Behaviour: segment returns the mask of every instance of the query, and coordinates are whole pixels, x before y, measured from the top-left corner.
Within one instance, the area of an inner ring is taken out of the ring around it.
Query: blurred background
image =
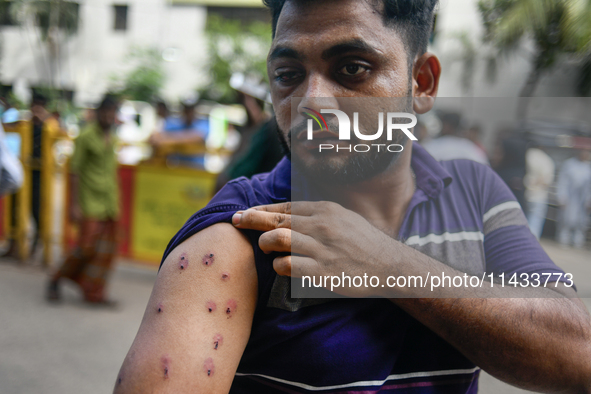
[[[265,57],[271,42],[270,16],[260,0],[0,0],[0,114],[2,122],[2,180],[13,180],[5,186],[0,181],[0,238],[4,253],[0,260],[0,393],[109,393],[120,365],[137,331],[165,246],[178,229],[229,180],[268,171],[282,158],[268,92]],[[429,49],[441,58],[443,70],[436,110],[420,118],[415,132],[425,147],[438,159],[467,158],[488,164],[507,182],[525,211],[532,230],[552,258],[566,271],[573,273],[581,297],[590,305],[591,287],[583,281],[591,277],[591,234],[588,230],[591,195],[591,0],[441,0]],[[82,302],[79,289],[64,282],[60,304],[46,302],[47,281],[77,247],[82,228],[70,213],[73,204],[70,164],[79,135],[97,123],[97,107],[107,93],[117,101],[117,113],[112,125],[116,155],[119,210],[114,261],[104,273],[105,288],[119,304],[105,308]],[[485,375],[480,386],[483,393],[520,392]]]

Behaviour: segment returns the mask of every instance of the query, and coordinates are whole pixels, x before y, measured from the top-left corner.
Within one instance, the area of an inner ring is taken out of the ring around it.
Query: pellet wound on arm
[[[161,359],[161,363],[163,371],[163,375],[164,379],[168,379],[169,378],[170,366],[170,359],[167,355],[163,355]]]
[[[211,357],[205,360],[203,369],[205,373],[206,373],[208,377],[212,377],[214,374],[214,369],[215,371],[213,360]]]
[[[225,312],[226,314],[228,319],[232,317],[235,313],[237,309],[237,302],[233,299],[231,299],[227,301]]]
[[[214,313],[217,307],[215,303],[216,302],[210,301],[209,300],[206,304],[206,309],[207,307],[208,312],[212,313],[213,311]]]
[[[205,266],[209,267],[212,266],[215,260],[215,258],[214,254],[210,252],[210,253],[205,254],[202,260],[202,262]]]
[[[218,350],[222,345],[223,343],[223,338],[221,334],[216,334],[213,339],[213,344],[214,350]]]
[[[179,266],[180,270],[184,270],[184,269],[188,268],[189,262],[189,261],[188,257],[186,253],[182,253],[179,259]]]

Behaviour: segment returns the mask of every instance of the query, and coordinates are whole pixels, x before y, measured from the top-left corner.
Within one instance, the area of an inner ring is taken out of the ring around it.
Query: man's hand
[[[389,291],[393,302],[456,348],[472,361],[494,376],[511,384],[531,390],[543,390],[547,392],[591,393],[591,341],[591,324],[588,312],[573,290],[561,284],[560,289],[548,288],[510,288],[468,289],[442,288],[439,293],[425,297],[424,293],[415,293],[381,287],[337,288],[336,292],[349,296],[362,297],[376,295],[389,296],[378,292]],[[323,202],[308,202],[257,207],[236,214],[232,221],[237,228],[265,231],[258,242],[263,252],[294,252],[292,256],[280,257],[274,260],[274,267],[278,274],[295,276],[310,275],[375,275],[383,282],[383,275],[416,275],[424,277],[427,272],[436,273],[447,272],[450,276],[463,274],[389,237],[375,228],[362,217],[335,204]]]
[[[273,265],[275,270],[279,275],[296,277],[309,276],[336,276],[340,277],[344,274],[350,276],[378,276],[382,284],[383,277],[392,274],[395,264],[392,257],[399,243],[374,227],[360,215],[333,202],[300,202],[278,204],[256,207],[234,214],[233,223],[237,228],[256,230],[266,232],[259,238],[259,246],[266,253],[278,252],[282,253],[291,252],[291,256],[275,257]],[[341,287],[333,289],[339,294],[354,297],[386,296],[380,293],[381,287],[363,286],[359,287]]]

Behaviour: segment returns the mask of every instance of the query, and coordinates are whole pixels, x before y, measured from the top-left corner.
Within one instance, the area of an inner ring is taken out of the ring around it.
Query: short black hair
[[[377,8],[381,4],[384,6],[379,10],[383,15],[383,21],[385,26],[394,28],[398,28],[404,39],[404,43],[409,55],[409,60],[413,60],[415,56],[424,54],[427,50],[428,45],[433,29],[435,10],[438,0],[365,0]],[[275,36],[278,20],[285,3],[289,1],[296,1],[302,3],[315,1],[319,0],[263,0],[263,3],[270,9],[272,16],[272,27],[273,37]]]
[[[104,97],[100,103],[96,110],[98,111],[108,109],[117,109],[119,106],[119,101],[114,95],[108,94],[104,96]]]
[[[45,107],[47,104],[47,99],[44,95],[40,93],[34,92],[32,98],[31,102],[31,106],[39,105],[40,106]]]

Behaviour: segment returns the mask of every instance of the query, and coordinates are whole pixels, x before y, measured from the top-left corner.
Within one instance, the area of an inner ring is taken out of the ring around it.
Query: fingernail
[[[235,225],[235,226],[240,224],[240,220],[241,220],[242,213],[237,213],[233,215],[232,220],[232,224]]]

